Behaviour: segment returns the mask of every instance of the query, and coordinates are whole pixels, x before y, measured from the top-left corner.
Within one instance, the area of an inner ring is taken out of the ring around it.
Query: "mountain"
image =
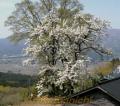
[[[98,61],[105,60],[110,60],[114,58],[120,58],[120,29],[110,29],[107,31],[107,35],[102,38],[102,45],[106,48],[112,51],[112,55],[108,55],[110,56],[106,55],[103,57],[100,56],[94,52],[90,52],[89,55],[93,60],[94,62],[94,60]]]
[[[105,46],[106,47],[111,49],[113,53],[113,56],[116,57],[120,57],[120,29],[110,29],[108,32],[108,34],[105,38],[104,36],[103,43]]]
[[[113,57],[120,57],[120,29],[109,29],[108,32],[108,36],[107,34],[104,38],[103,36],[103,45],[105,45],[105,47],[111,49],[113,52]],[[23,48],[25,48],[24,41],[22,41],[17,44],[15,44],[11,42],[7,39],[0,39],[0,57],[3,56],[7,56],[5,55],[9,56],[20,55],[23,53]],[[99,56],[96,54],[95,56],[94,54],[92,55],[94,59],[95,58]]]
[[[0,39],[0,57],[7,56],[14,56],[21,55],[23,52],[23,48],[25,48],[24,41],[22,41],[17,44],[12,43],[12,42],[7,39]]]
[[[0,39],[0,72],[9,73],[23,74],[28,75],[36,75],[38,72],[38,67],[36,65],[28,66],[23,66],[23,63],[22,62],[28,57],[22,57],[23,53],[23,48],[27,47],[23,44],[26,42],[22,41],[17,44],[15,44],[11,42],[7,39]]]

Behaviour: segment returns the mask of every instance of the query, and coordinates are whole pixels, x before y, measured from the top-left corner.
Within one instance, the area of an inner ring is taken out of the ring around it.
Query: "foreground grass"
[[[47,97],[43,96],[45,97],[36,98],[32,101],[26,101],[20,104],[20,106],[64,106],[61,104],[63,104],[67,103],[64,101],[65,99],[58,97],[49,97],[45,96]],[[70,102],[69,101],[69,103],[70,103]]]
[[[33,86],[36,82],[36,77],[34,76],[23,75],[19,74],[9,73],[4,73],[0,72],[0,106],[6,106],[16,104],[20,104],[20,103],[29,99],[32,88],[30,87]]]
[[[28,88],[19,87],[15,87],[5,86],[0,85],[0,106],[5,106],[12,105],[16,104],[15,105],[19,104],[24,101],[27,100],[28,100],[29,95]]]
[[[69,98],[57,97],[50,97],[44,96],[42,97],[36,98],[32,101],[25,101],[25,102],[20,104],[20,106],[78,106],[78,105],[73,105],[75,104],[79,104],[79,106],[80,106],[83,104],[89,104],[92,100],[92,98],[85,97],[83,98],[69,99],[71,98],[67,99]]]
[[[18,106],[64,106],[61,104],[42,104],[30,102],[28,102],[26,103],[21,104]]]

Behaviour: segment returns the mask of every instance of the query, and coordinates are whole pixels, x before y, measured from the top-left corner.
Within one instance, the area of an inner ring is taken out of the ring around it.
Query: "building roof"
[[[95,92],[100,92],[107,96],[112,100],[113,100],[118,103],[120,103],[120,77],[118,78],[117,78],[110,80],[105,81],[96,86],[81,92],[79,92],[71,96],[70,97],[70,98],[74,98],[78,97],[87,96],[89,94],[93,94]]]

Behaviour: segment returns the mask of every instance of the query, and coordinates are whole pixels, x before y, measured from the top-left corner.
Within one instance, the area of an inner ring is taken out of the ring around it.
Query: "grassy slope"
[[[29,95],[32,91],[31,85],[32,87],[36,82],[36,76],[31,76],[18,74],[8,73],[4,73],[0,72],[0,106],[7,106],[9,104],[19,104],[24,101],[28,99],[29,99],[30,96]]]

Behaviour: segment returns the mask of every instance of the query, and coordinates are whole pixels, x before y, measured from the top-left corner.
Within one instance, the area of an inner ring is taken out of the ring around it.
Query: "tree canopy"
[[[33,61],[37,61],[37,63],[42,64],[43,67],[40,67],[39,80],[37,85],[38,91],[39,96],[46,94],[51,95],[59,95],[66,96],[78,91],[84,89],[93,85],[94,84],[90,78],[94,79],[94,76],[99,79],[99,75],[91,75],[87,69],[91,59],[87,56],[88,52],[92,50],[101,55],[104,54],[110,54],[110,52],[102,46],[100,42],[101,38],[105,35],[105,32],[109,25],[107,21],[97,18],[90,14],[83,12],[83,7],[78,0],[39,0],[39,2],[33,2],[28,0],[24,0],[24,1],[16,5],[16,9],[8,19],[6,23],[10,26],[13,31],[14,35],[11,36],[11,39],[16,40],[26,39],[27,48],[25,50],[26,54],[30,57],[25,63],[30,63]]]
[[[15,6],[16,8],[8,18],[5,23],[6,26],[9,26],[13,33],[10,37],[9,37],[11,41],[17,42],[24,39],[28,38],[28,36],[34,28],[41,24],[42,18],[52,11],[58,11],[59,13],[59,17],[64,18],[66,17],[67,18],[79,11],[83,9],[83,7],[79,2],[79,0],[39,0],[35,2],[33,2],[30,0],[24,0],[21,2],[16,4]]]

